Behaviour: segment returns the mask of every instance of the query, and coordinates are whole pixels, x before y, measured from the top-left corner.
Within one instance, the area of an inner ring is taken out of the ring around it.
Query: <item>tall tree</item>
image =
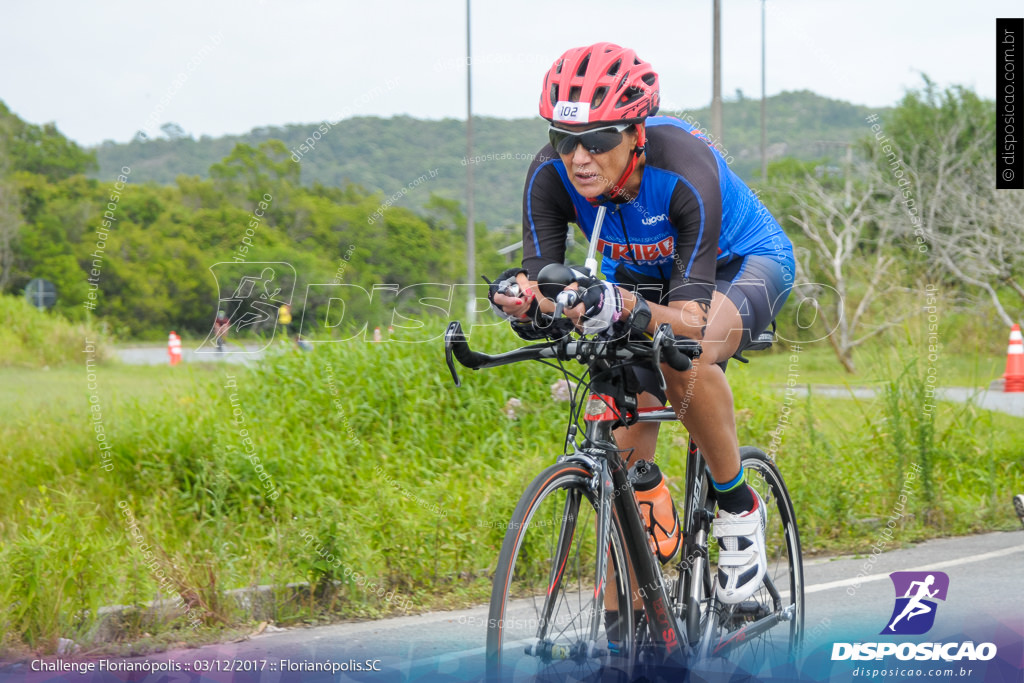
[[[0,135],[6,143],[6,155],[10,160],[9,172],[26,171],[42,175],[51,180],[60,180],[79,173],[84,173],[97,169],[97,164],[94,152],[82,150],[78,145],[61,134],[52,122],[39,126],[25,122],[16,116],[0,100]]]
[[[15,245],[22,223],[19,195],[14,184],[5,178],[0,169],[0,292],[5,291],[12,279],[15,256]]]
[[[17,190],[9,179],[10,167],[9,141],[10,137],[10,119],[0,117],[0,293],[6,289],[11,280],[15,254],[14,244],[22,222],[20,208],[20,202]]]
[[[890,181],[882,189],[887,192],[906,244],[918,247],[938,271],[962,284],[966,293],[976,300],[987,300],[1007,327],[1024,312],[1024,290],[1021,279],[1024,269],[1024,192],[995,190],[995,104],[958,85],[941,91],[926,76],[924,88],[907,93],[898,107],[876,125],[895,151],[887,151],[874,139],[867,140],[867,151]],[[1012,291],[1020,298],[1012,315],[1002,294]]]

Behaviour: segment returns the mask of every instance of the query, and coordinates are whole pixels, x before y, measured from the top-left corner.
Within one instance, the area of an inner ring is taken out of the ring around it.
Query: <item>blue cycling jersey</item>
[[[629,202],[605,202],[607,211],[597,246],[602,256],[602,271],[609,280],[622,284],[640,280],[665,282],[670,292],[668,300],[709,300],[714,288],[716,267],[749,255],[772,257],[791,273],[794,266],[792,244],[765,206],[728,166],[722,156],[690,125],[669,117],[647,118],[645,161],[639,194]],[[576,223],[590,240],[598,209],[574,189],[565,166],[549,144],[538,154],[530,168],[524,194],[524,265],[533,279],[545,264],[564,261],[567,223]]]

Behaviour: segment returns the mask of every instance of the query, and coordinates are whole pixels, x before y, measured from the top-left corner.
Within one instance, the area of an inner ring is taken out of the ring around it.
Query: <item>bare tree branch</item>
[[[811,248],[798,263],[798,269],[806,279],[818,272],[839,295],[839,300],[827,307],[816,298],[813,303],[823,322],[835,321],[835,327],[829,326],[829,340],[838,359],[849,372],[855,372],[852,352],[855,347],[901,321],[908,313],[888,311],[894,318],[873,327],[872,331],[862,334],[873,306],[897,289],[892,271],[897,259],[890,253],[894,231],[887,219],[890,212],[878,203],[876,188],[880,181],[877,169],[869,169],[865,174],[859,190],[851,202],[845,192],[831,191],[817,179],[807,176],[799,188],[792,188],[798,212],[790,217],[808,239]],[[865,291],[859,291],[862,271],[870,271]],[[809,266],[813,260],[817,268]],[[852,315],[845,314],[852,308]]]

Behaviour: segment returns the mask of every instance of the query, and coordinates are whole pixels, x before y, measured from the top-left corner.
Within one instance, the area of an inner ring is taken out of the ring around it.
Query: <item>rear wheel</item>
[[[596,587],[598,563],[613,563],[616,579],[605,589],[616,592],[619,606],[630,605],[628,568],[620,528],[613,511],[609,546],[598,552],[596,494],[590,490],[591,471],[582,465],[566,462],[549,467],[531,483],[517,505],[504,540],[494,579],[487,631],[487,680],[533,678],[556,681],[580,679],[597,671],[607,660],[607,638],[604,627],[604,592]],[[621,656],[627,661],[633,649],[630,638],[623,640]],[[631,622],[632,610],[624,609],[619,612]],[[629,622],[620,629],[622,633],[633,633]]]
[[[705,654],[727,657],[731,663],[753,673],[766,671],[793,660],[802,643],[804,620],[804,583],[801,552],[793,504],[777,466],[768,456],[756,448],[742,447],[740,453],[748,484],[758,492],[767,507],[766,550],[768,565],[763,583],[749,599],[737,605],[716,604],[709,629],[711,636]]]

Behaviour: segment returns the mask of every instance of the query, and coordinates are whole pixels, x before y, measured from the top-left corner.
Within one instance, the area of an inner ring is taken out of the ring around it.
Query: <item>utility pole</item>
[[[471,47],[470,8],[471,0],[466,0],[466,27],[467,103],[467,140],[466,144],[467,196],[467,281],[470,286],[467,290],[472,293],[476,284],[475,241],[474,200],[474,179],[472,158],[473,152],[472,80],[471,75]],[[475,322],[475,297],[471,294],[467,302],[466,317],[470,326]]]
[[[721,84],[721,0],[713,0],[713,90],[711,106],[711,120],[712,134],[716,139],[712,141],[716,146],[724,146],[723,137]]]
[[[767,182],[766,135],[766,44],[766,0],[762,0],[761,5],[762,50],[761,89],[761,162],[761,178],[762,182]]]
[[[844,168],[845,184],[845,206],[848,207],[852,206],[852,177],[853,155],[853,148],[852,144],[847,143]]]

